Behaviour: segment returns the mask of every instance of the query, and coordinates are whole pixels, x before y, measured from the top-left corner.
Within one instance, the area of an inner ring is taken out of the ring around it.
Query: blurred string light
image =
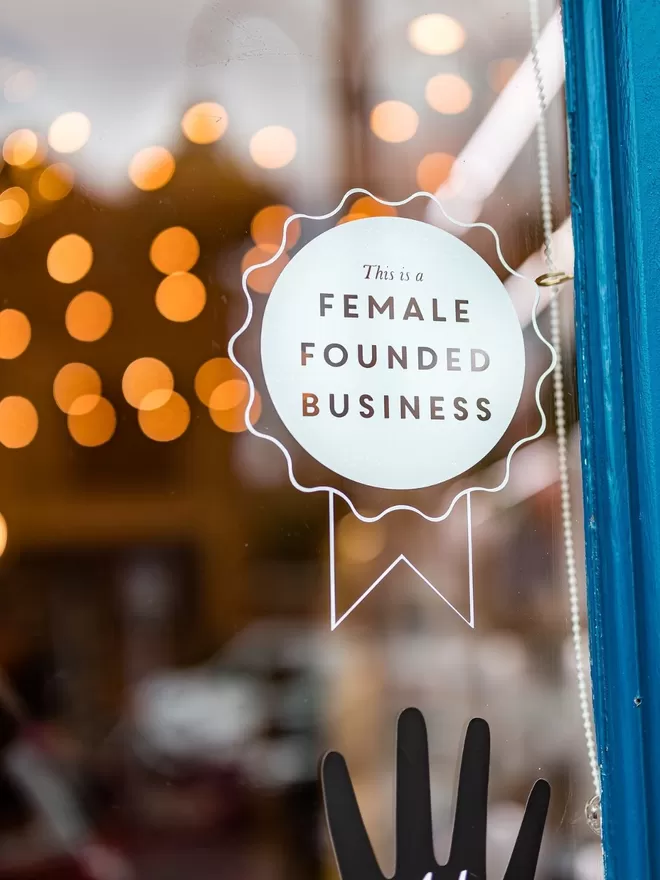
[[[183,116],[181,123],[182,130],[187,139],[196,144],[210,144],[221,138],[227,129],[228,121],[228,114],[222,106],[213,102],[203,102],[190,107]]]
[[[78,294],[72,299],[67,307],[65,315],[65,326],[70,335],[79,341],[90,342],[96,341],[104,336],[111,326],[113,315],[112,307],[107,298],[97,292],[85,291]]]
[[[416,174],[417,185],[422,191],[433,193],[448,179],[455,159],[453,155],[442,152],[436,152],[425,155],[418,164]]]
[[[4,141],[2,153],[4,159],[7,164],[18,167],[31,167],[34,162],[38,163],[40,148],[39,140],[35,132],[29,129],[18,129],[7,136]]]
[[[74,173],[72,168],[68,165],[64,163],[56,163],[44,169],[38,177],[37,190],[40,196],[48,201],[55,201],[60,200],[67,196],[73,188],[74,178]]]
[[[81,149],[88,142],[91,132],[91,123],[86,115],[77,111],[63,113],[57,117],[50,126],[48,134],[48,142],[51,148],[60,153],[72,153]]]
[[[5,309],[0,312],[0,359],[13,359],[21,355],[28,347],[31,337],[31,327],[28,318],[20,311],[13,309]]]
[[[397,216],[397,209],[393,206],[383,204],[369,196],[361,196],[353,203],[350,210],[358,214],[363,214],[370,217],[385,216]]]
[[[247,381],[243,378],[234,378],[223,382],[215,388],[210,397],[208,405],[209,409],[216,410],[221,412],[234,409],[247,403],[249,395],[249,387]]]
[[[3,91],[5,99],[11,103],[18,103],[29,100],[36,93],[37,83],[37,77],[35,72],[28,68],[21,68],[9,75],[5,81]]]
[[[15,449],[24,447],[30,444],[36,435],[38,428],[38,416],[34,405],[26,398],[19,396],[7,396],[0,401],[0,441],[5,447]]]
[[[174,272],[163,279],[157,289],[155,299],[158,310],[166,319],[176,322],[187,322],[197,317],[202,311],[206,303],[206,290],[204,284],[198,277],[187,272]]]
[[[520,60],[515,58],[503,58],[491,62],[488,67],[488,81],[493,91],[499,94],[506,86],[520,65]]]
[[[219,386],[227,381],[245,379],[242,371],[227,357],[217,357],[206,361],[197,371],[194,383],[195,391],[200,401],[208,408],[213,393]]]
[[[53,279],[62,283],[73,283],[78,281],[88,273],[92,265],[93,259],[93,250],[88,241],[78,234],[72,233],[61,237],[50,247],[47,257],[47,266],[48,272]]]
[[[249,386],[241,370],[227,358],[213,358],[203,364],[197,372],[195,379],[195,391],[200,401],[209,408],[209,414],[216,425],[227,432],[238,433],[246,430],[245,419],[245,410],[249,397]],[[255,391],[255,399],[250,413],[251,423],[255,424],[260,416],[262,405],[260,395]]]
[[[347,214],[342,217],[336,222],[336,226],[342,225],[346,223],[361,219],[365,219],[369,216],[365,214],[357,213],[351,211]]]
[[[469,84],[459,75],[450,73],[441,73],[428,80],[425,89],[425,97],[430,107],[440,113],[447,115],[456,115],[462,113],[469,107],[472,100],[472,90]]]
[[[168,399],[162,406],[152,409],[138,409],[138,422],[144,434],[152,440],[160,442],[168,442],[176,439],[184,433],[190,423],[190,409],[186,400],[178,393],[173,391]]]
[[[0,513],[0,556],[2,556],[6,549],[8,538],[8,529],[6,520],[4,516]]]
[[[337,527],[336,543],[339,556],[344,562],[355,564],[365,564],[375,559],[384,551],[386,544],[386,528],[383,520],[373,523],[363,523],[351,514],[347,514],[340,521]]]
[[[102,386],[101,379],[97,371],[89,365],[75,362],[67,364],[58,371],[53,384],[53,396],[58,407],[66,414],[77,416],[85,415],[91,412],[97,405],[101,395]]]
[[[142,357],[132,362],[126,369],[122,378],[122,389],[125,398],[130,405],[139,410],[152,410],[157,409],[165,405],[173,394],[174,384],[174,377],[168,366],[160,360],[150,357]]]
[[[466,35],[463,26],[455,19],[447,15],[439,13],[430,13],[418,17],[411,21],[408,27],[408,38],[412,46],[421,53],[432,55],[449,55],[461,49],[465,43]]]
[[[0,224],[4,226],[11,227],[21,223],[28,211],[29,207],[29,196],[25,190],[17,186],[12,186],[0,193]]]
[[[67,418],[67,425],[70,435],[80,445],[86,447],[96,447],[102,445],[111,439],[116,429],[116,415],[115,410],[110,401],[103,397],[98,397],[94,406],[88,411],[80,414],[70,413]]]
[[[20,229],[21,225],[21,221],[10,225],[6,225],[0,222],[0,239],[7,238],[13,235]]]
[[[369,196],[362,196],[353,202],[348,213],[337,221],[337,226],[356,220],[380,216],[397,216],[398,212],[394,206],[384,205]]]
[[[254,244],[264,250],[274,252],[279,248],[283,235],[284,225],[287,219],[294,214],[293,209],[285,205],[278,204],[265,207],[255,214],[251,222],[250,230]],[[301,231],[300,220],[295,220],[287,227],[287,239],[285,245],[286,251],[294,246],[300,237]]]
[[[167,275],[177,272],[187,272],[195,265],[199,257],[200,249],[198,241],[194,234],[184,227],[176,226],[162,230],[153,240],[150,249],[150,260],[157,270]]]
[[[370,126],[373,133],[379,138],[389,143],[400,143],[410,140],[415,134],[418,128],[419,120],[417,112],[409,105],[404,102],[396,100],[387,100],[376,105],[372,110],[370,116]]]
[[[175,171],[176,164],[173,156],[167,149],[161,146],[151,146],[141,150],[133,156],[129,164],[128,174],[131,181],[138,188],[144,191],[152,191],[163,187],[169,182]]]
[[[284,167],[294,159],[297,149],[297,143],[295,135],[289,128],[282,126],[268,126],[256,132],[250,140],[249,149],[252,160],[259,166],[265,169],[278,169]]]
[[[246,388],[246,393],[243,401],[237,406],[231,409],[219,409],[209,408],[209,413],[214,423],[223,430],[230,433],[240,433],[246,430],[245,417],[245,411],[246,405],[249,399],[249,388],[245,382]],[[250,412],[250,423],[254,426],[260,417],[262,409],[262,403],[260,394],[255,391],[255,397]],[[216,400],[223,399],[216,396]]]
[[[450,215],[464,222],[472,222],[477,219],[487,198],[492,194],[531,135],[538,121],[540,110],[532,60],[529,53],[508,83],[457,158],[447,181],[437,190],[436,195]],[[544,72],[545,95],[549,104],[563,84],[565,71],[560,14],[558,10],[553,13],[538,42],[539,65]],[[428,219],[456,235],[462,233],[446,219],[435,203],[430,203],[427,212]]]
[[[256,269],[248,276],[248,284],[251,290],[258,293],[265,294],[270,293],[280,273],[289,261],[288,255],[284,251],[273,263]],[[271,245],[266,250],[259,247],[252,247],[243,257],[241,263],[241,270],[242,274],[249,268],[269,260],[275,254]]]

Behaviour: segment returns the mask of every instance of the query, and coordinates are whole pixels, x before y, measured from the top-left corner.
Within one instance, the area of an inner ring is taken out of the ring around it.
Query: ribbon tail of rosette
[[[399,553],[361,592],[345,610],[338,610],[339,578],[345,568],[340,557],[353,554],[353,562],[366,563],[373,559],[372,550],[384,549],[384,531],[382,525],[385,518],[373,521],[348,514],[337,528],[336,521],[336,491],[328,490],[329,547],[329,586],[330,628],[334,631],[347,619],[392,572],[400,566],[405,566],[425,585],[429,588],[462,620],[471,628],[475,627],[473,551],[471,491],[465,492],[465,526],[467,538],[467,580],[468,608],[463,613],[425,574],[405,553]],[[363,531],[361,536],[341,529],[345,522],[350,526],[353,522]],[[368,529],[374,529],[380,525],[381,532],[373,532],[369,538],[365,538]],[[431,523],[433,527],[442,527],[444,521]],[[457,507],[463,506],[460,501]],[[376,551],[375,556],[381,555]]]

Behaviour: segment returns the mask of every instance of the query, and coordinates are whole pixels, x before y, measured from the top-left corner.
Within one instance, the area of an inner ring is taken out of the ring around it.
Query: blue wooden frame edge
[[[660,340],[660,319],[653,314],[659,300],[644,271],[648,262],[660,259],[660,246],[651,240],[647,221],[660,219],[659,191],[639,159],[658,131],[646,117],[660,107],[660,99],[646,103],[655,73],[644,56],[652,53],[652,41],[643,38],[660,26],[660,7],[644,0],[564,0],[564,25],[567,71],[567,104],[570,138],[572,209],[576,255],[576,330],[586,537],[588,610],[595,715],[603,792],[603,836],[608,878],[660,878],[658,786],[660,782],[660,628],[657,583],[660,579],[657,448],[660,444],[657,405],[660,401],[660,357],[653,352],[652,339]]]

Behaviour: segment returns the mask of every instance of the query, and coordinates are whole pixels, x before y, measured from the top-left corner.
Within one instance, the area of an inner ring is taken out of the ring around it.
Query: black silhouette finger
[[[342,880],[384,880],[369,840],[362,818],[346,763],[342,755],[336,752],[329,752],[322,761],[321,773],[325,810],[336,860]]]
[[[464,744],[458,787],[454,825],[450,854],[450,865],[460,871],[468,870],[470,876],[486,877],[486,847],[487,813],[490,751],[490,731],[486,721],[475,717],[468,726]]]
[[[418,709],[408,708],[399,717],[397,732],[396,803],[396,854],[397,876],[423,877],[435,867],[433,843],[427,731],[423,716]]]
[[[533,880],[535,875],[550,799],[550,786],[546,780],[538,780],[531,791],[519,832],[505,876],[503,880]]]

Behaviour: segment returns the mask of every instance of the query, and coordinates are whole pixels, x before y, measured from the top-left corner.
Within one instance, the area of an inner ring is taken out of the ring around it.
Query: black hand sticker
[[[427,732],[422,714],[417,709],[407,709],[399,717],[397,735],[396,798],[396,868],[393,880],[425,880],[429,874],[436,880],[486,880],[486,842],[488,786],[490,755],[490,730],[484,719],[473,719],[468,726],[461,765],[452,842],[448,863],[441,866],[436,863],[433,844]],[[384,880],[363,823],[345,760],[339,753],[331,752],[323,759],[321,771],[326,814],[332,842],[342,880]],[[532,789],[504,880],[534,880],[550,797],[550,785],[544,780],[538,780]]]

